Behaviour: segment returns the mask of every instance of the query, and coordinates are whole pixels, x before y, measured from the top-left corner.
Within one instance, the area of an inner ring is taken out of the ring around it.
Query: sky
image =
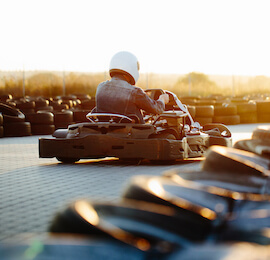
[[[262,0],[159,0],[0,0],[0,70],[46,70],[96,72],[108,71],[110,59],[118,51],[130,51],[138,57],[140,64],[141,72],[153,73],[174,73],[185,74],[194,71],[214,75],[263,75],[270,76],[270,37],[269,33],[270,19],[269,11],[270,0]]]

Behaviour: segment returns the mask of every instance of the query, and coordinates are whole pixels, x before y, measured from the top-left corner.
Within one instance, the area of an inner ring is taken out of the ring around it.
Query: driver
[[[112,79],[105,82],[99,83],[96,94],[96,107],[95,112],[100,113],[111,113],[120,114],[128,116],[137,116],[139,120],[139,123],[144,123],[143,116],[141,110],[145,111],[152,114],[159,114],[163,112],[165,108],[165,104],[169,103],[169,98],[168,94],[164,94],[160,95],[158,100],[153,100],[140,88],[135,86],[136,83],[139,77],[139,63],[136,57],[131,52],[122,51],[115,54],[112,58],[110,63],[109,72]]]

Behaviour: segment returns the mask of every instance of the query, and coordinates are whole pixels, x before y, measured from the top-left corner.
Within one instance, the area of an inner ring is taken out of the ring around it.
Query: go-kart
[[[186,105],[183,105],[174,93],[160,89],[148,89],[146,92],[150,98],[157,100],[160,95],[164,93],[169,94],[169,102],[166,106],[165,111],[160,115],[145,114],[144,119],[145,123],[138,123],[137,117],[116,114],[100,113],[91,112],[87,114],[88,122],[73,124],[68,126],[68,129],[59,129],[55,131],[51,138],[39,138],[39,156],[42,158],[50,158],[55,157],[60,161],[64,163],[72,163],[82,159],[92,159],[108,157],[116,157],[120,159],[146,159],[156,161],[166,161],[191,158],[204,156],[206,151],[209,146],[213,145],[232,146],[231,132],[224,124],[207,124],[203,126],[193,120]]]

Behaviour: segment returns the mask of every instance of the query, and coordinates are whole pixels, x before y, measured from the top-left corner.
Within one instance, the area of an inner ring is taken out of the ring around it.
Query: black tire
[[[136,248],[139,247],[138,241],[142,241],[142,237],[147,242],[148,250],[155,247],[155,254],[162,256],[161,252],[165,253],[174,248],[170,246],[180,243],[179,245],[184,246],[191,243],[183,238],[177,240],[175,239],[179,230],[179,234],[184,229],[180,223],[184,220],[178,213],[170,211],[170,215],[165,212],[171,209],[162,206],[144,202],[140,202],[128,201],[116,203],[92,203],[86,200],[77,200],[57,215],[50,228],[50,232],[67,233],[87,234],[91,236],[96,236],[110,238],[129,244]],[[98,222],[92,221],[90,216],[87,221],[85,218],[85,213],[88,209],[92,211],[99,221]],[[129,234],[128,237],[124,235],[119,236],[117,232],[121,234]],[[163,247],[161,241],[167,246]],[[114,230],[110,227],[114,226]]]
[[[237,115],[237,106],[235,105],[228,105],[227,104],[220,106],[216,106],[214,109],[214,116],[226,116]]]
[[[13,137],[30,136],[31,134],[31,124],[28,122],[11,122],[13,123],[8,123],[4,124],[4,136],[9,137]]]
[[[195,118],[196,114],[196,108],[197,107],[193,106],[188,105],[187,107],[190,114],[192,118]]]
[[[12,95],[10,94],[4,94],[0,96],[0,102],[6,102],[7,100],[11,100],[12,99]]]
[[[270,121],[270,113],[260,114],[258,112],[257,117],[257,122],[262,123],[269,123]]]
[[[3,118],[3,122],[4,124],[8,123],[17,122],[24,122],[25,120],[25,115],[19,110],[15,108],[5,104],[0,103],[0,113],[2,113]]]
[[[203,127],[203,131],[207,131],[217,128],[219,129],[220,133],[223,133],[223,136],[230,137],[232,136],[230,130],[225,126],[227,125],[216,123],[212,123],[208,124],[205,124]]]
[[[89,110],[74,110],[73,113],[73,118],[75,123],[84,122],[89,122],[89,121],[86,117],[86,116],[89,112]]]
[[[202,124],[202,126],[206,124],[212,123],[213,122],[213,118],[211,117],[198,117],[196,116],[194,120],[195,121],[200,123],[201,126]]]
[[[73,112],[69,110],[65,110],[63,111],[59,111],[61,112],[55,111],[54,114],[54,121],[56,124],[65,122],[63,123],[69,122],[69,123],[73,122]]]
[[[35,113],[35,109],[20,109],[22,113],[26,116],[29,114],[31,114]]]
[[[55,126],[53,125],[47,124],[49,125],[39,124],[31,124],[31,131],[32,135],[51,135],[53,134],[55,130]]]
[[[247,113],[242,113],[240,114],[239,112],[240,119],[240,123],[242,124],[253,123],[257,123],[257,112],[251,112]]]
[[[35,102],[33,101],[25,101],[23,102],[24,101],[17,103],[17,108],[21,110],[28,109],[34,109],[35,107]]]
[[[229,116],[214,116],[213,119],[213,123],[221,123],[227,125],[235,125],[240,124],[240,116],[238,115],[233,115]]]
[[[49,100],[43,99],[44,98],[39,98],[35,100],[35,104],[36,110],[39,110],[39,108],[49,106]]]
[[[82,101],[82,105],[81,103],[82,109],[86,110],[90,110],[89,111],[93,109],[96,105],[95,98],[91,98],[90,100],[86,100]]]
[[[3,124],[3,116],[1,112],[0,113],[0,126],[4,125]]]
[[[160,133],[156,135],[155,134],[155,138],[164,139],[176,140],[177,139],[175,135],[171,133],[167,132],[162,132]]]
[[[257,111],[257,107],[256,103],[250,102],[246,103],[241,103],[236,105],[237,107],[237,113],[239,114],[252,113],[256,113]]]
[[[270,114],[270,101],[256,101],[257,107],[257,111],[258,115],[263,114]]]
[[[196,105],[196,117],[203,117],[210,118],[214,116],[214,107],[213,105],[199,106]]]
[[[200,199],[207,194],[199,191],[197,192],[192,188],[185,191],[184,187],[176,183],[172,180],[168,178],[148,176],[134,176],[127,184],[122,196],[123,199],[129,199],[153,203],[171,207],[181,215],[186,225],[181,225],[183,229],[180,234],[181,235],[189,239],[198,241],[204,239],[209,233],[212,227],[212,222],[215,217],[211,218],[212,219],[203,216],[199,214],[200,208],[204,206],[204,202]],[[209,202],[209,210],[211,210],[217,202],[212,198]],[[205,204],[208,204],[206,197],[205,199]],[[189,196],[195,192],[198,194]],[[226,199],[222,199],[222,201],[226,201]],[[158,190],[155,189],[156,186]],[[224,208],[226,208],[226,204]]]
[[[1,139],[4,135],[4,127],[2,126],[0,126],[0,137]]]
[[[37,125],[53,125],[54,123],[54,117],[53,113],[52,113],[48,111],[39,111],[36,113],[26,115],[26,121],[30,122],[33,126],[33,124]]]
[[[38,107],[34,110],[38,112],[39,111],[48,111],[53,112],[54,108],[53,110],[53,107],[48,105],[49,106]]]
[[[56,157],[57,160],[63,163],[68,164],[72,164],[80,160],[80,158],[70,158],[60,157]]]
[[[258,156],[253,153],[244,151],[237,149],[220,146],[212,146],[207,150],[206,154],[205,159],[202,164],[202,170],[219,174],[223,173],[226,174],[227,172],[231,173],[235,173],[237,176],[242,174],[252,176],[265,176],[265,171],[269,171],[269,160],[263,158]]]
[[[259,126],[253,131],[252,135],[252,139],[258,139],[262,141],[265,141],[270,142],[270,126]]]

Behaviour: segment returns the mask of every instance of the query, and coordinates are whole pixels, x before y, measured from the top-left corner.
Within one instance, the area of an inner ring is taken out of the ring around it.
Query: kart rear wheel
[[[76,162],[80,160],[80,158],[72,158],[60,157],[56,157],[57,160],[63,163],[67,164],[71,164]]]
[[[165,132],[161,133],[154,137],[161,139],[165,139],[176,140],[176,136],[173,134],[168,132]]]

